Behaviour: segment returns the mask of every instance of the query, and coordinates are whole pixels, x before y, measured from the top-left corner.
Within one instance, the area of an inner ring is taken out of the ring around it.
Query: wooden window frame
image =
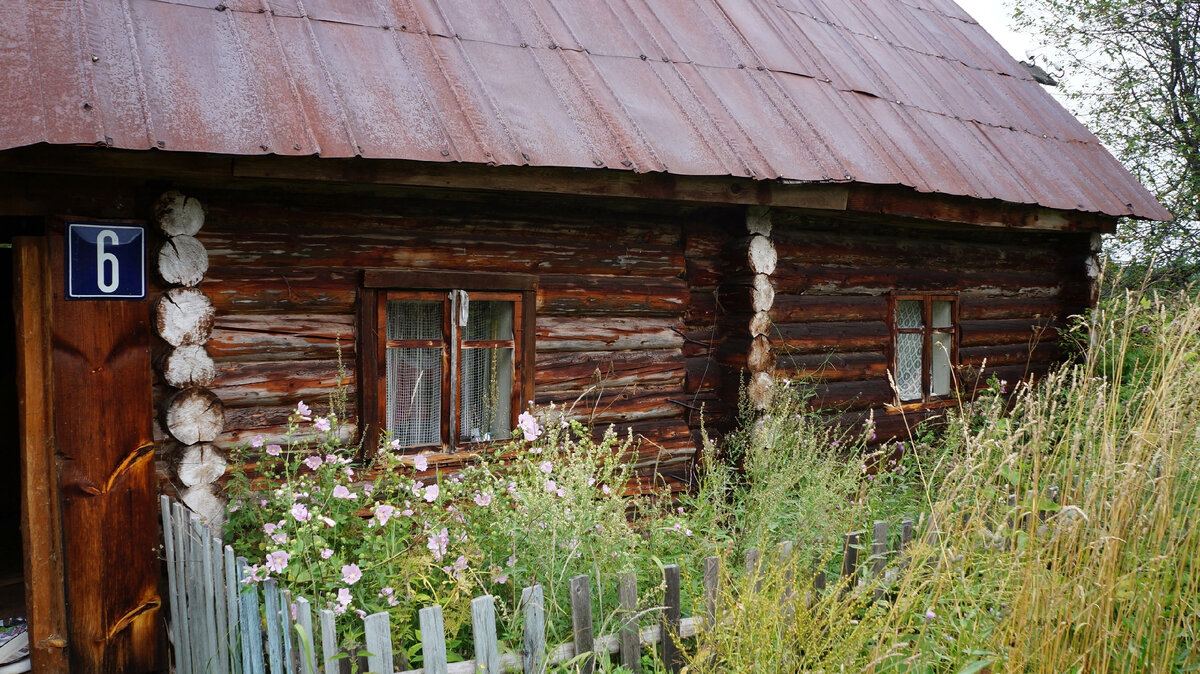
[[[896,394],[901,405],[925,404],[945,400],[953,396],[953,382],[949,393],[935,396],[931,394],[932,344],[932,335],[936,333],[951,334],[951,346],[949,354],[950,366],[952,370],[958,366],[960,341],[959,298],[956,293],[904,291],[892,293],[889,297],[889,322],[890,336],[888,360],[892,369],[893,377],[899,372],[898,353],[898,335],[903,334],[922,334],[921,391],[921,399],[900,400],[898,390]],[[902,301],[920,301],[922,305],[922,328],[899,328],[897,316],[898,304]],[[949,328],[934,328],[932,324],[932,305],[933,301],[949,301],[951,305],[951,324]]]
[[[386,349],[387,299],[435,299],[445,301],[450,291],[465,291],[472,297],[481,300],[513,301],[514,305],[512,346],[514,374],[510,425],[514,427],[524,401],[533,397],[534,379],[537,277],[529,274],[506,274],[417,270],[365,270],[359,297],[359,324],[358,391],[363,454],[368,458],[374,455],[386,423]],[[436,450],[449,452],[469,449],[482,443],[459,440],[459,428],[451,428],[451,417],[461,422],[457,409],[452,416],[450,409],[457,397],[448,387],[456,388],[460,380],[456,367],[461,361],[462,339],[449,340],[451,313],[443,310],[443,337],[439,346],[443,347],[442,443]],[[482,348],[469,343],[466,348]],[[406,448],[418,452],[422,448]]]

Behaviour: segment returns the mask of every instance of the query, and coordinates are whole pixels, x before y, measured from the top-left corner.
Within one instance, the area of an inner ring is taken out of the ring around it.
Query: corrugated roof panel
[[[952,0],[376,0],[370,3],[334,0],[129,0],[119,3],[102,0],[11,0],[0,5],[0,86],[20,94],[0,100],[0,149],[38,143],[105,143],[115,147],[240,154],[290,154],[625,170],[905,185],[924,191],[1122,215],[1169,217],[1114,159]]]

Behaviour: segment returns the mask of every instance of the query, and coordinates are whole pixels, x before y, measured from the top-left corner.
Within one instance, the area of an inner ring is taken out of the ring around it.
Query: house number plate
[[[140,300],[146,298],[145,232],[141,226],[80,223],[68,223],[66,242],[66,275],[67,299],[80,300]]]

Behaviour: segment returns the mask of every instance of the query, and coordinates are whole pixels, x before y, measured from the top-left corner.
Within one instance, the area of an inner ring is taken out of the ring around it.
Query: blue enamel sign
[[[69,223],[67,227],[66,246],[66,275],[67,299],[84,300],[140,300],[146,297],[145,235],[143,227],[124,225]]]

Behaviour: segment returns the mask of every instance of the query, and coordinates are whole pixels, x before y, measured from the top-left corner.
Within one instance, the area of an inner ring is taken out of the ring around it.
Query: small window
[[[893,319],[894,341],[893,373],[899,397],[902,402],[922,401],[951,394],[953,385],[952,370],[957,360],[957,305],[955,296],[898,296],[894,298]]]
[[[451,450],[476,443],[508,439],[524,398],[531,395],[532,328],[533,282],[526,277],[495,277],[488,283],[488,275],[425,273],[415,278],[401,272],[367,272],[367,284],[409,284],[409,288],[363,289],[364,353],[361,369],[362,393],[366,447],[372,447],[383,431],[403,449],[436,448]],[[436,284],[440,280],[447,283],[467,281],[474,287],[491,285],[489,290],[411,288]]]

